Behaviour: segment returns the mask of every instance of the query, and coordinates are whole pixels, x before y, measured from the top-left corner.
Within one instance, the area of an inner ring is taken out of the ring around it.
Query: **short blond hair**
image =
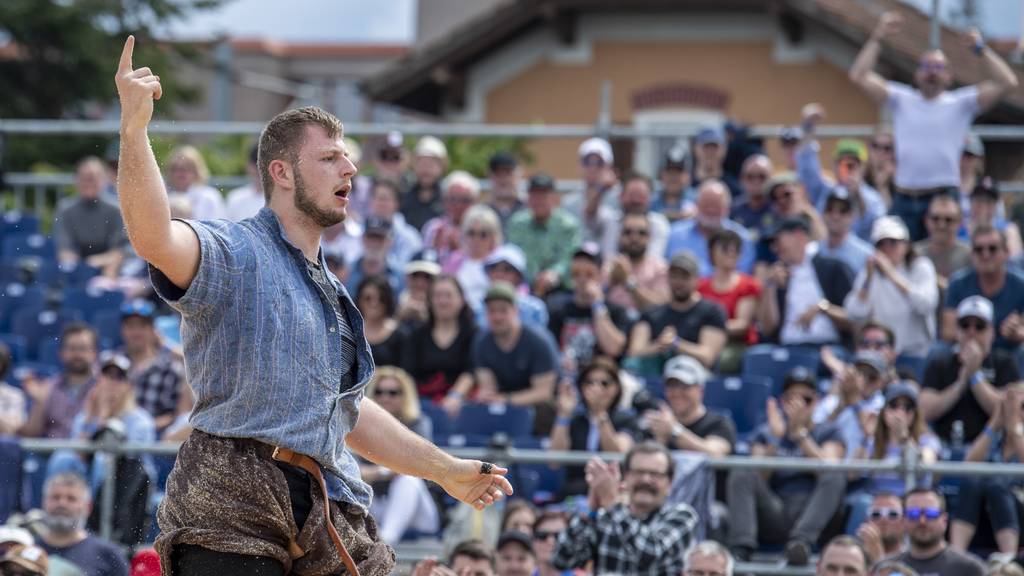
[[[282,112],[273,118],[263,129],[259,140],[257,164],[266,201],[269,203],[274,185],[268,166],[275,160],[285,160],[295,164],[298,159],[298,153],[304,141],[306,126],[321,126],[327,133],[328,137],[334,139],[343,135],[343,127],[341,121],[334,115],[318,107],[309,106]]]

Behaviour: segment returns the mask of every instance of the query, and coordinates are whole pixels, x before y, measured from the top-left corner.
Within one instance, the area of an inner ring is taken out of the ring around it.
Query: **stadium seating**
[[[54,242],[52,238],[35,233],[19,233],[4,236],[1,255],[6,259],[18,258],[28,256],[37,256],[45,260],[53,261],[56,257],[56,251]]]
[[[11,354],[13,364],[29,359],[27,357],[28,345],[26,339],[22,336],[16,334],[0,333],[0,342],[7,346]]]
[[[46,289],[38,286],[29,286],[19,283],[10,283],[5,285],[0,293],[0,331],[10,332],[11,319],[15,311],[34,310],[41,310],[46,303],[48,295]]]
[[[63,326],[69,322],[81,320],[81,315],[75,311],[59,311],[44,309],[25,309],[16,311],[12,314],[11,325],[11,331],[25,338],[28,343],[28,358],[37,359],[40,345],[46,338],[59,338]]]
[[[502,432],[510,438],[530,436],[533,426],[533,411],[527,408],[503,404],[475,404],[471,403],[463,406],[455,422],[455,430],[467,436],[474,435],[489,437]]]
[[[76,312],[86,321],[93,322],[98,313],[104,311],[118,311],[125,299],[123,292],[111,291],[96,291],[84,288],[72,288],[64,290],[64,298],[61,304],[61,311]]]
[[[428,399],[423,399],[421,402],[421,411],[423,415],[431,420],[433,433],[435,437],[440,436],[446,436],[452,433],[452,424],[446,411],[442,408]]]
[[[744,438],[765,422],[765,404],[772,391],[772,382],[768,377],[750,375],[742,377],[720,377],[709,380],[705,388],[704,404],[711,410],[729,414],[735,423],[738,436]]]
[[[4,236],[22,234],[37,234],[40,230],[40,222],[38,217],[34,215],[15,211],[10,211],[5,213],[0,221],[0,236]]]
[[[808,348],[765,345],[758,345],[748,349],[744,355],[741,374],[744,379],[757,376],[770,378],[772,385],[772,395],[778,395],[781,391],[782,385],[787,374],[795,367],[802,366],[810,370],[812,374],[817,374],[820,367],[820,351],[816,348]]]

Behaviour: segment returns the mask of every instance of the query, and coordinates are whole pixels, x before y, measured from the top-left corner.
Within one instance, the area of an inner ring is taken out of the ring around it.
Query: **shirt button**
[[[330,326],[329,331],[329,332],[334,333],[336,330],[337,329],[333,326]]]

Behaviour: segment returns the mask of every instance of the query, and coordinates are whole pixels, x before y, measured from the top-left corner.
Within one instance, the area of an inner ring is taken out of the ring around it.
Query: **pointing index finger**
[[[129,35],[124,45],[119,64],[119,72],[128,72],[132,70],[132,58],[135,40],[133,35]]]

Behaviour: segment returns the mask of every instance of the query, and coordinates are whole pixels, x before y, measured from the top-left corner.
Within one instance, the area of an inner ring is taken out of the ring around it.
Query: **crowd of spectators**
[[[885,80],[872,71],[882,39],[899,25],[887,14],[849,72],[851,79],[891,112],[892,126],[880,127],[869,140],[841,139],[825,162],[815,129],[828,112],[810,103],[780,141],[785,155],[776,163],[751,142],[712,124],[666,152],[657,177],[618,168],[610,142],[592,137],[578,146],[579,188],[565,190],[547,173],[526,174],[515,155],[502,151],[491,157],[485,181],[452,167],[444,141],[426,135],[408,149],[399,132],[368,143],[351,194],[350,219],[326,231],[321,248],[331,270],[355,297],[378,370],[366,393],[414,431],[443,445],[509,445],[625,455],[621,466],[594,458],[584,466],[566,466],[546,489],[523,490],[528,502],[507,505],[511,525],[453,545],[445,562],[430,560],[417,565],[415,574],[732,574],[733,564],[779,545],[788,564],[806,566],[820,549],[819,574],[865,574],[880,561],[889,574],[983,574],[985,568],[967,550],[990,549],[1006,560],[1017,556],[1020,536],[1020,484],[1013,479],[976,477],[960,479],[947,513],[948,486],[925,474],[910,488],[895,474],[745,468],[689,479],[670,449],[712,457],[739,454],[836,462],[851,458],[893,461],[912,449],[925,461],[1020,462],[1024,452],[1024,390],[1019,383],[1024,337],[1024,278],[1020,231],[984,166],[984,148],[967,127],[1016,81],[1003,62],[976,39],[991,80],[949,92],[949,66],[941,52],[926,52],[915,76],[918,89]],[[0,352],[0,436],[59,439],[180,440],[188,435],[192,400],[173,315],[152,293],[145,263],[134,256],[123,231],[114,177],[100,159],[86,158],[76,168],[76,194],[60,204],[53,225],[54,255],[66,301],[28,303],[28,320],[61,326],[34,341],[14,332]],[[118,542],[141,544],[164,469],[150,456],[110,459],[57,452],[44,465],[43,520],[2,559],[51,555],[89,574],[126,574],[124,557],[87,531],[92,501],[113,466],[119,477]],[[185,146],[171,153],[165,171],[173,214],[181,218],[244,220],[263,208],[254,150],[250,160],[250,183],[224,196],[207,184],[209,173],[197,149]],[[446,530],[450,504],[425,482],[367,464],[361,470],[376,492],[372,512],[389,544]],[[712,483],[715,505],[705,519],[672,488],[693,481]],[[16,262],[22,293],[41,283],[48,263]],[[78,289],[103,311],[68,305],[70,291]],[[771,377],[754,366],[753,357],[773,360],[783,371]],[[747,150],[734,173],[724,162],[731,147]],[[3,315],[20,318],[24,311],[4,306]]]

